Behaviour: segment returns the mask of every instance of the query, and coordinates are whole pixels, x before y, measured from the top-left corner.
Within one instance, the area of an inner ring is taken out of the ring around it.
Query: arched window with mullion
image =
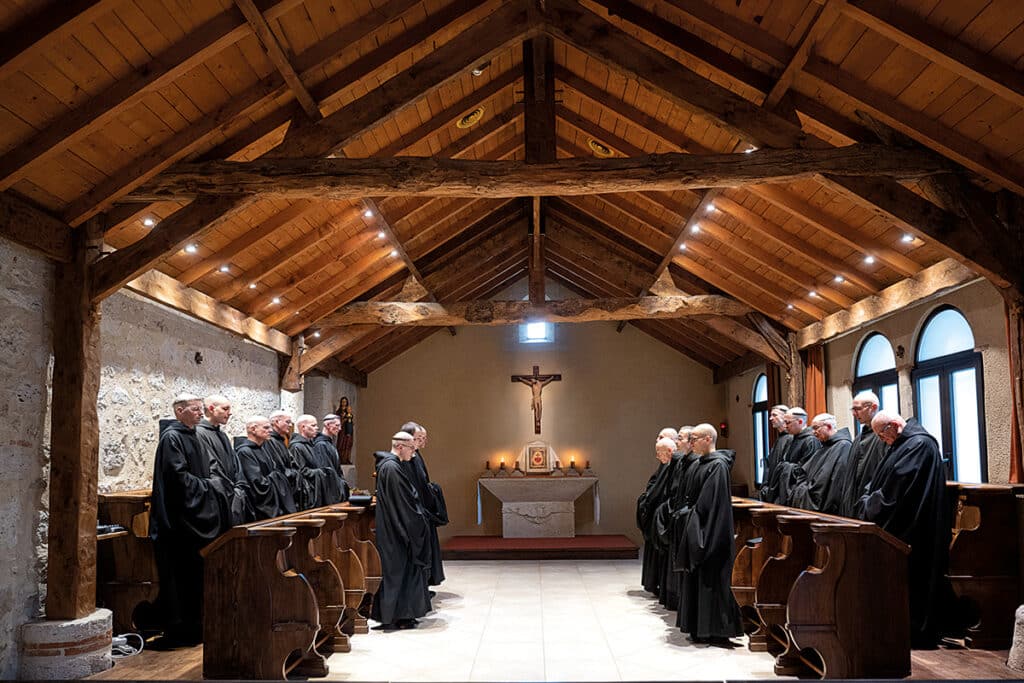
[[[862,343],[855,366],[853,390],[855,395],[863,391],[871,391],[879,397],[881,409],[899,413],[898,378],[894,353],[890,342],[883,334],[875,332],[867,336]]]
[[[973,333],[968,322],[961,312],[951,306],[943,306],[932,313],[923,327],[918,340],[912,377],[915,389],[915,412],[921,423],[938,441],[950,478],[967,483],[982,483],[987,481],[987,449],[984,425],[984,402],[981,353],[976,351]]]
[[[753,425],[755,482],[759,488],[763,482],[764,471],[769,447],[768,390],[767,374],[760,373],[755,380],[752,392],[752,415]]]

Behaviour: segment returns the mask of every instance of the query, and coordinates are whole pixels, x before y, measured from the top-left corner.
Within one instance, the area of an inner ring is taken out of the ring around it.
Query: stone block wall
[[[53,299],[50,293],[54,267],[47,260],[6,240],[0,239],[0,349],[4,361],[0,366],[0,421],[5,429],[0,441],[0,520],[0,555],[3,559],[4,577],[0,584],[0,679],[11,679],[17,675],[19,660],[17,632],[20,626],[37,615],[41,601],[42,564],[39,545],[46,537],[46,518],[42,503],[45,490],[47,451],[43,446],[48,402],[48,387],[50,371]]]

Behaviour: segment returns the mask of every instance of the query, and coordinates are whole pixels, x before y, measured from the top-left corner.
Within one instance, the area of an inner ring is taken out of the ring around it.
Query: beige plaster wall
[[[832,341],[826,345],[826,367],[827,399],[831,412],[837,415],[841,426],[854,427],[850,407],[852,400],[851,389],[856,355],[861,343],[874,331],[884,333],[899,355],[898,345],[903,347],[904,355],[897,358],[901,414],[914,415],[913,389],[910,378],[918,336],[925,320],[933,310],[944,304],[953,305],[962,312],[972,327],[977,350],[982,352],[989,481],[993,483],[1007,483],[1009,472],[1009,430],[1011,402],[1004,308],[1002,298],[988,281],[978,281],[933,301],[911,307],[862,329]]]
[[[556,326],[556,342],[544,345],[519,344],[516,327],[460,328],[456,337],[441,331],[370,375],[368,388],[361,390],[357,429],[359,436],[357,459],[361,486],[372,487],[372,451],[390,449],[390,436],[409,418],[425,424],[431,440],[424,453],[432,479],[443,485],[452,522],[441,530],[442,538],[465,534],[500,534],[500,504],[484,492],[484,526],[476,526],[476,480],[488,458],[495,465],[502,454],[510,464],[525,443],[541,437],[554,448],[565,465],[573,454],[580,465],[589,459],[600,480],[602,524],[592,523],[592,499],[586,495],[577,503],[577,528],[580,533],[623,533],[639,541],[635,525],[635,499],[656,465],[653,446],[659,428],[706,420],[717,425],[723,418],[723,387],[713,385],[711,371],[630,326],[617,334],[615,322]],[[536,364],[542,373],[561,373],[562,381],[547,385],[543,392],[543,434],[534,436],[529,387],[510,381],[510,375],[529,373]]]
[[[0,581],[0,679],[14,679],[18,671],[18,627],[37,615],[41,607],[40,583],[45,576],[41,559],[46,539],[46,515],[43,504],[49,459],[45,436],[52,337],[52,288],[53,267],[47,260],[0,237],[0,352],[5,361],[0,366],[0,420],[4,427],[4,436],[0,444],[0,521],[0,555],[3,559],[3,577]]]
[[[729,426],[729,447],[736,450],[736,461],[733,468],[732,477],[734,483],[746,485],[750,494],[754,491],[755,481],[752,406],[752,395],[754,382],[758,375],[764,372],[764,366],[760,366],[725,381],[724,386],[727,419]]]

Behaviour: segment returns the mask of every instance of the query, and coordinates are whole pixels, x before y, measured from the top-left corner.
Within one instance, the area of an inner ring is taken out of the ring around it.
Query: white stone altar
[[[575,537],[575,500],[597,484],[598,478],[590,476],[572,477],[526,476],[501,478],[480,478],[479,484],[498,498],[502,503],[502,534],[504,538]]]

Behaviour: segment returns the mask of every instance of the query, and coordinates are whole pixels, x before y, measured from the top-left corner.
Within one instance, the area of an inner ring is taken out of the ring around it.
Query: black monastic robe
[[[212,541],[229,526],[229,508],[228,493],[223,480],[211,474],[210,463],[194,430],[176,420],[171,422],[161,434],[155,456],[149,534],[154,544],[154,553],[160,584],[155,607],[166,636],[199,643],[202,636],[203,564],[200,549]]]
[[[644,550],[641,581],[644,589],[659,597],[660,580],[664,574],[665,553],[666,547],[658,534],[657,515],[659,508],[667,499],[674,469],[675,461],[671,460],[659,467],[655,481],[646,494],[644,504],[644,525],[641,529],[644,539]]]
[[[772,474],[776,469],[779,463],[784,460],[785,455],[792,443],[793,436],[787,432],[778,434],[775,442],[767,456],[763,476],[764,479],[759,494],[759,498],[763,501],[768,501],[769,489],[769,484]]]
[[[294,512],[294,505],[290,486],[285,475],[277,470],[272,455],[260,445],[247,438],[237,446],[236,450],[251,491],[250,498],[258,519],[266,519],[288,513],[287,506],[290,500]]]
[[[766,501],[782,505],[787,505],[790,499],[791,491],[805,479],[805,475],[802,465],[822,446],[810,427],[806,427],[794,436],[792,441],[771,473]]]
[[[659,462],[658,466],[654,472],[649,478],[642,493],[638,497],[636,507],[636,524],[644,539],[644,544],[642,553],[641,582],[645,590],[650,590],[647,585],[652,585],[657,582],[648,580],[653,570],[652,565],[655,555],[655,546],[647,538],[647,530],[654,511],[648,503],[650,493],[666,464]]]
[[[382,578],[380,587],[373,601],[371,618],[389,626],[400,620],[419,618],[430,611],[427,582],[431,564],[429,533],[430,524],[423,509],[414,483],[396,455],[390,452],[379,451],[374,454],[377,475],[376,482],[376,544],[381,558]]]
[[[840,474],[841,486],[833,488],[834,494],[829,496],[834,499],[828,506],[841,516],[853,517],[856,504],[863,495],[886,451],[887,445],[876,435],[869,425],[863,425],[852,445],[847,463]]]
[[[255,512],[249,499],[249,485],[243,474],[240,462],[227,436],[219,426],[204,418],[196,428],[196,432],[210,463],[211,473],[222,478],[229,496],[230,518],[230,526],[248,523],[255,520]]]
[[[431,482],[425,463],[418,449],[411,460],[401,464],[409,470],[409,475],[415,486],[420,497],[421,503],[430,523],[429,536],[432,560],[428,585],[436,586],[443,582],[445,577],[441,555],[441,550],[437,527],[448,523],[446,506],[442,497],[438,499],[439,487]]]
[[[324,433],[320,433],[313,440],[313,447],[315,459],[318,467],[325,471],[326,475],[331,481],[331,496],[337,495],[338,499],[328,501],[329,504],[348,500],[350,493],[350,488],[342,473],[339,454],[333,440]],[[337,490],[337,494],[333,492]]]
[[[808,510],[837,514],[837,510],[825,509],[832,488],[841,487],[842,482],[837,479],[837,473],[841,471],[846,463],[852,444],[848,428],[838,429],[802,466],[805,477],[791,490],[788,505]]]
[[[291,439],[289,447],[300,476],[304,482],[302,489],[305,495],[303,504],[304,510],[336,503],[343,501],[343,492],[342,485],[333,468],[329,466],[321,467],[314,446],[313,440],[296,433]]]
[[[301,477],[287,446],[285,437],[276,432],[272,431],[270,438],[261,447],[271,458],[277,471],[282,474],[288,483],[291,495],[285,497],[281,504],[282,508],[282,514],[295,512],[299,510],[304,499],[305,493],[302,489],[304,482]]]
[[[946,574],[948,568],[951,533],[950,507],[947,503],[946,488],[946,474],[936,439],[915,420],[911,418],[893,444],[889,447],[872,479],[869,491],[859,499],[854,511],[857,518],[872,522],[911,546],[909,561],[909,598],[912,646],[916,648],[935,648],[939,635],[940,618],[949,607],[947,601],[951,592]]]
[[[666,560],[663,564],[663,573],[659,589],[659,600],[667,609],[678,610],[681,598],[680,576],[674,569],[671,560],[675,553],[676,527],[678,516],[684,505],[684,499],[689,476],[694,466],[699,460],[699,456],[692,452],[685,454],[676,451],[671,458],[675,461],[667,500],[661,505],[656,513],[656,522],[661,544],[665,548]]]
[[[735,451],[722,449],[701,457],[687,477],[687,498],[693,503],[684,507],[678,521],[681,525],[677,552],[673,560],[675,566],[682,569],[680,608],[677,614],[677,625],[697,640],[727,638],[742,635],[740,612],[731,588],[731,579],[735,549],[730,483],[730,475],[735,456]]]

